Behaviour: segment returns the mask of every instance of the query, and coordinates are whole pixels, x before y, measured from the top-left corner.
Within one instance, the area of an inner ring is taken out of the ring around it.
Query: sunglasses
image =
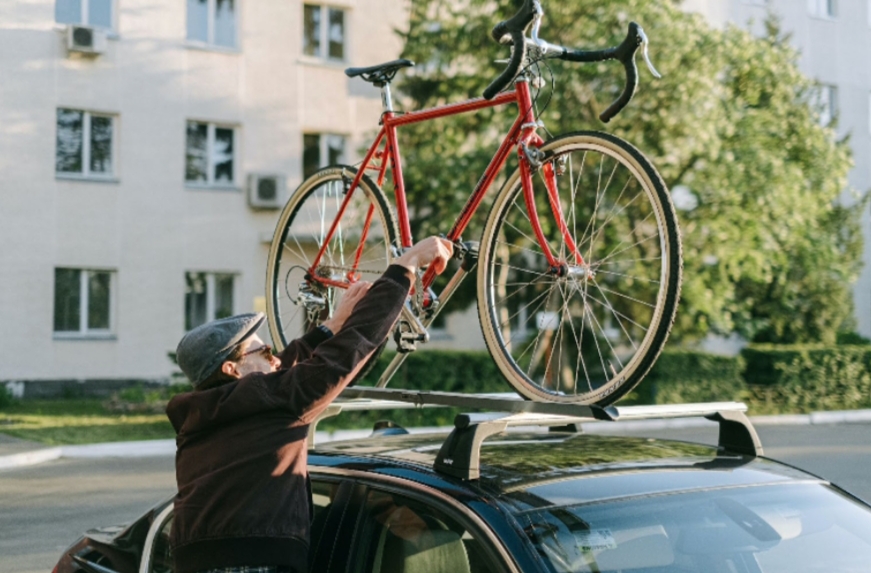
[[[243,353],[242,356],[243,358],[248,355],[260,353],[263,357],[268,360],[272,358],[272,348],[269,344],[266,344]]]

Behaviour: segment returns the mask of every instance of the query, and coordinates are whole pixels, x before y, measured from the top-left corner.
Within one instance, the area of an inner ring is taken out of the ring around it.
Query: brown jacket
[[[177,433],[176,473],[178,487],[171,538],[176,573],[192,573],[213,568],[247,565],[279,565],[306,571],[310,523],[310,490],[308,486],[306,438],[309,424],[338,396],[378,346],[386,339],[403,306],[411,284],[410,272],[394,264],[373,284],[339,332],[330,338],[316,330],[291,343],[280,355],[282,369],[274,373],[249,375],[216,388],[177,395],[169,403],[166,411]]]

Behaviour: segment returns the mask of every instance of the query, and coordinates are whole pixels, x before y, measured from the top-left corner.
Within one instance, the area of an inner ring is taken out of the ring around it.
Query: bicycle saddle
[[[356,77],[360,76],[364,80],[372,83],[379,87],[392,80],[399,69],[414,66],[414,62],[406,59],[399,59],[369,67],[347,68],[344,73],[349,77]]]

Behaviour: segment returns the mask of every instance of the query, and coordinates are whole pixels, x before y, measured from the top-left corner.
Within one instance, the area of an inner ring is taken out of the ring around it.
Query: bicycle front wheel
[[[269,252],[267,270],[267,309],[268,323],[274,346],[279,350],[330,316],[345,290],[350,277],[374,280],[387,268],[391,259],[391,249],[397,236],[395,221],[384,194],[371,179],[364,175],[351,197],[333,235],[327,244],[326,239],[355,176],[356,169],[346,166],[334,166],[322,169],[306,179],[294,193],[280,214]],[[317,266],[312,269],[316,255],[325,244],[324,253]]]
[[[629,392],[648,372],[664,344],[673,322],[679,296],[682,267],[681,248],[676,216],[665,185],[653,166],[637,149],[619,138],[603,133],[581,132],[559,137],[542,146],[543,164],[533,174],[533,196],[543,237],[560,266],[550,267],[530,219],[518,171],[507,181],[493,205],[482,236],[478,274],[479,317],[486,343],[501,372],[521,395],[532,400],[607,405]],[[548,184],[558,196],[559,209],[548,199]]]

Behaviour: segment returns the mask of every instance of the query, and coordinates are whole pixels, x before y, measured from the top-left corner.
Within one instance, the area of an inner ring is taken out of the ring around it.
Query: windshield
[[[798,573],[867,573],[871,562],[871,510],[822,483],[776,484],[712,489],[694,492],[637,496],[616,501],[531,509],[516,516],[540,554],[555,572],[590,573]]]

